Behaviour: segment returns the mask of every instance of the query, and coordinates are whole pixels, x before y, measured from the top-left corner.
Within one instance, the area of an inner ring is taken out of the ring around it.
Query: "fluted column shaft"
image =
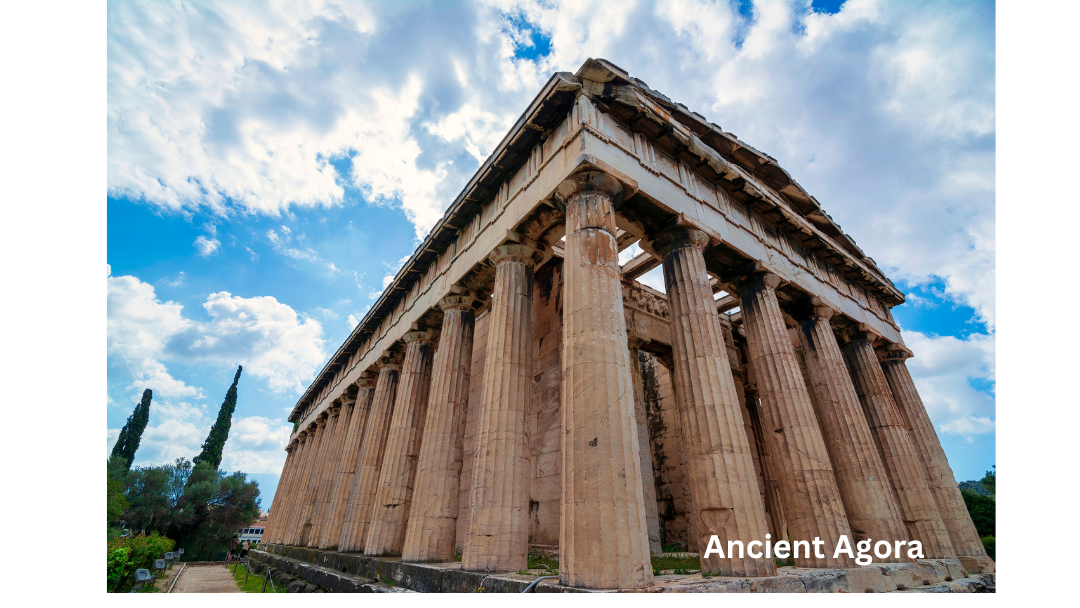
[[[450,295],[442,299],[443,320],[438,349],[435,354],[423,439],[420,447],[411,512],[402,553],[402,560],[414,562],[452,561],[455,551],[455,540],[459,510],[459,484],[463,459],[463,440],[468,400],[474,325],[473,296],[466,293]]]
[[[286,446],[287,457],[282,470],[271,506],[267,524],[264,529],[263,537],[267,543],[272,542],[275,527],[279,518],[275,518],[276,510],[283,505],[288,480],[294,467],[296,461],[294,454],[296,446],[296,441]]]
[[[663,257],[663,270],[669,303],[673,354],[673,371],[693,505],[691,530],[695,531],[703,571],[730,576],[771,576],[777,572],[773,559],[732,558],[727,554],[728,541],[762,541],[767,533],[764,504],[757,483],[750,446],[743,430],[744,424],[703,253],[709,241],[707,235],[695,229],[676,227],[657,238],[652,244]],[[717,535],[725,557],[704,557],[711,535]]]
[[[816,398],[813,402],[848,519],[855,539],[892,540],[910,540],[898,506],[889,486],[889,480],[831,325],[832,309],[820,306],[800,321],[799,341],[802,347],[811,390]],[[899,559],[889,558],[880,561],[907,561],[906,552]]]
[[[291,545],[296,545],[299,539],[302,519],[308,498],[313,476],[324,434],[325,422],[322,418],[309,425],[309,435],[304,467],[301,471],[301,475],[297,482],[288,528],[283,543]]]
[[[925,474],[902,417],[896,405],[871,343],[876,337],[863,326],[854,326],[842,332],[843,342],[841,347],[853,382],[897,497],[902,516],[912,539],[921,542],[926,558],[955,558],[956,554],[926,481]]]
[[[635,410],[634,389],[623,304],[613,198],[621,193],[621,185],[609,175],[593,172],[576,175],[562,185],[566,199],[566,225],[563,292],[562,389],[562,490],[560,536],[560,572],[562,584],[590,588],[643,588],[653,583],[642,481],[640,447]]]
[[[399,358],[384,357],[381,361],[378,378],[371,408],[366,425],[342,531],[337,551],[362,551],[366,542],[368,530],[375,503],[375,496],[380,475],[386,440],[389,429],[401,367]]]
[[[652,465],[651,442],[649,434],[647,413],[640,359],[641,351],[637,348],[635,339],[631,338],[630,361],[634,394],[635,418],[637,426],[643,495],[649,544],[651,554],[660,554],[662,550],[654,470]]]
[[[305,484],[302,488],[301,499],[299,504],[298,515],[294,528],[294,535],[291,544],[302,546],[306,546],[311,523],[311,517],[314,505],[322,468],[325,462],[328,447],[331,441],[333,428],[330,424],[330,417],[319,417],[316,421],[316,449],[313,454],[313,458]]]
[[[296,461],[293,466],[284,498],[275,528],[272,543],[283,543],[289,523],[289,519],[292,513],[292,506],[295,501],[296,491],[307,456],[308,436],[307,431],[302,431],[296,438],[297,445],[295,455]]]
[[[835,547],[841,535],[852,536],[823,437],[814,413],[810,397],[774,290],[779,282],[778,276],[765,272],[754,272],[737,280],[734,288],[739,293],[750,363],[753,367],[764,426],[764,433],[775,448],[772,454],[777,464],[786,521],[792,541],[821,539],[826,547]],[[795,565],[806,567],[856,567],[854,560],[844,555],[834,558],[831,551],[825,551],[822,559],[813,554],[794,559]]]
[[[515,571],[527,566],[529,514],[529,479],[525,459],[525,414],[532,381],[534,261],[535,250],[525,245],[507,244],[496,248],[491,257],[497,267],[492,305],[488,318],[488,339],[483,384],[483,395],[470,481],[467,530],[462,559],[462,569],[473,571]]]
[[[341,445],[344,439],[348,416],[351,412],[351,408],[343,407],[339,404],[334,404],[330,409],[330,418],[327,424],[327,443],[322,462],[319,463],[318,481],[314,495],[314,503],[310,520],[312,525],[310,532],[307,536],[306,545],[310,547],[318,547],[326,520],[328,507],[332,491],[333,478],[340,460]]]
[[[965,566],[972,569],[966,558],[970,558],[982,572],[995,572],[995,565],[987,554],[970,516],[934,427],[922,402],[906,364],[906,359],[912,355],[905,347],[895,344],[878,351],[881,367],[894,399],[905,420],[916,451],[923,466],[929,490],[933,496],[955,552],[965,561]]]
[[[423,436],[434,351],[432,344],[433,333],[416,329],[405,334],[406,351],[380,472],[380,478],[376,491],[373,512],[364,551],[366,555],[383,556],[401,555],[410,509],[417,462]]]
[[[375,382],[373,378],[363,378],[358,383],[359,389],[355,398],[347,407],[352,410],[348,418],[345,438],[341,446],[339,461],[332,488],[327,517],[319,543],[319,549],[335,549],[339,543],[360,450],[360,444],[364,434],[364,429],[371,406]]]

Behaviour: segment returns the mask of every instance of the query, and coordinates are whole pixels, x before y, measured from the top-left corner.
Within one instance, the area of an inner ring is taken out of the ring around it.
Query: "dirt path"
[[[173,588],[172,593],[237,593],[241,592],[230,570],[224,564],[204,565],[197,565],[189,562]]]

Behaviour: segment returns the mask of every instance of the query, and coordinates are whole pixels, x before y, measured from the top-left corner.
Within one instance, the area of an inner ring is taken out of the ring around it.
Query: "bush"
[[[987,554],[991,559],[996,561],[995,548],[995,536],[985,536],[981,538],[981,539]]]
[[[173,550],[176,542],[153,531],[149,536],[142,534],[132,537],[118,538],[108,543],[107,574],[108,592],[127,592],[135,583],[135,570],[143,568],[153,570],[154,561],[163,557],[165,553]]]

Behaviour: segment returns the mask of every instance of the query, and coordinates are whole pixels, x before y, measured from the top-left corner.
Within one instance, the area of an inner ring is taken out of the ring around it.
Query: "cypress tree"
[[[211,429],[199,455],[193,459],[192,463],[196,465],[202,462],[207,462],[215,471],[219,466],[222,459],[223,448],[228,436],[231,425],[231,418],[236,407],[237,391],[237,386],[242,370],[242,366],[238,366],[233,382],[219,411],[218,417]]]
[[[135,408],[122,429],[112,452],[112,456],[119,456],[125,460],[125,471],[130,469],[136,451],[140,444],[142,435],[148,423],[150,406],[152,398],[152,390],[148,388],[144,390],[141,401]]]

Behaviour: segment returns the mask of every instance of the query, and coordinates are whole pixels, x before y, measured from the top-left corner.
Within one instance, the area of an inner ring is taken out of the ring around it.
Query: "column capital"
[[[850,343],[863,341],[872,343],[881,337],[868,325],[860,323],[838,330],[836,333],[839,344],[843,346]]]
[[[834,306],[815,296],[805,301],[792,309],[792,315],[794,319],[800,323],[810,320],[821,321],[829,321],[840,312]]]
[[[673,225],[662,229],[656,237],[652,239],[652,247],[660,256],[665,257],[673,250],[681,248],[691,248],[703,252],[710,242],[709,236],[703,231],[685,221],[681,218]]]
[[[456,309],[471,309],[477,300],[474,293],[468,290],[462,290],[462,293],[451,293],[441,299],[436,306],[438,309],[445,311]]]
[[[600,171],[585,171],[566,178],[556,189],[556,195],[561,198],[564,202],[577,193],[591,189],[605,194],[610,197],[613,205],[617,205],[621,202],[624,189],[620,181],[611,175]]]
[[[428,330],[423,325],[413,324],[414,326],[410,331],[406,332],[402,339],[407,344],[414,342],[421,342],[429,344],[434,340],[434,333]]]
[[[517,243],[506,243],[495,248],[488,256],[492,263],[497,266],[500,262],[511,260],[521,260],[526,262],[530,267],[534,267],[537,263],[541,253],[538,249],[525,244]]]
[[[315,422],[315,423],[319,429],[323,428],[327,423],[329,419],[329,417],[319,417]]]
[[[297,446],[297,442],[294,438],[285,448],[286,451],[291,454],[292,450],[293,452]]]
[[[403,360],[403,355],[388,350],[383,352],[378,360],[377,365],[380,371],[387,370],[396,371],[400,371]]]
[[[881,363],[890,362],[904,362],[905,360],[914,356],[911,350],[899,343],[890,343],[876,349],[877,356]]]
[[[354,383],[358,388],[373,388],[377,381],[377,372],[365,371],[361,375]]]
[[[339,401],[339,403],[332,404],[328,410],[331,417],[338,417],[340,413],[341,407],[342,409],[342,405]]]
[[[746,291],[759,287],[763,287],[769,291],[773,291],[783,283],[784,279],[769,265],[760,261],[756,261],[733,273],[733,277],[725,282],[729,289],[741,297]]]
[[[306,441],[308,432],[306,429],[299,432],[295,440],[300,444],[304,444]]]

